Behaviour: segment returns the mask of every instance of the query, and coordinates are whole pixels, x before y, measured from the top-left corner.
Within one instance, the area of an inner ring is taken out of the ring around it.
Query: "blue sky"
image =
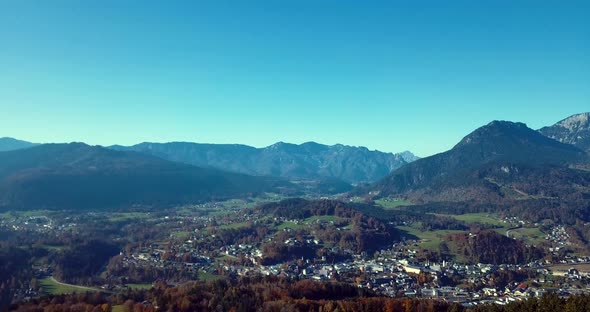
[[[132,144],[144,141],[182,141],[247,144],[262,147],[278,141],[297,143],[312,141],[328,144],[360,145],[391,152],[406,150],[425,156],[449,149],[467,133],[494,119],[521,121],[536,129],[573,114],[590,110],[590,8],[589,1],[310,1],[144,1],[122,0],[86,1],[43,1],[9,0],[0,3],[0,134],[37,142],[83,141],[92,144]]]

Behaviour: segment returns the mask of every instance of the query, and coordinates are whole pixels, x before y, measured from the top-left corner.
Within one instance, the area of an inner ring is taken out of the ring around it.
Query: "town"
[[[541,296],[547,292],[556,293],[563,297],[590,292],[590,257],[571,252],[573,244],[564,226],[556,225],[546,228],[542,238],[545,257],[521,264],[495,263],[471,263],[461,260],[461,256],[449,257],[432,256],[441,248],[427,239],[403,236],[375,249],[360,250],[356,243],[347,244],[347,234],[364,229],[359,225],[376,221],[355,216],[350,218],[334,215],[307,216],[300,218],[272,215],[246,202],[234,201],[194,206],[186,206],[167,211],[93,212],[74,214],[58,212],[34,212],[0,215],[0,229],[17,237],[26,234],[27,239],[20,242],[44,251],[31,262],[32,279],[13,292],[13,302],[26,301],[45,294],[55,294],[89,290],[116,292],[132,287],[150,288],[155,281],[163,281],[173,286],[191,280],[211,280],[244,276],[271,275],[297,280],[338,281],[364,288],[386,296],[437,299],[461,304],[466,307],[489,303],[502,304]],[[106,239],[116,246],[106,257],[95,256],[106,260],[93,271],[80,271],[84,278],[66,273],[58,255],[68,258],[62,261],[77,261],[76,247],[71,245],[73,236]],[[534,225],[514,217],[497,219],[506,225],[496,231],[514,237],[507,228],[518,234],[517,226]],[[414,224],[404,220],[397,228],[411,228]],[[467,230],[465,234],[471,238],[478,235]],[[375,222],[374,227],[384,226]]]

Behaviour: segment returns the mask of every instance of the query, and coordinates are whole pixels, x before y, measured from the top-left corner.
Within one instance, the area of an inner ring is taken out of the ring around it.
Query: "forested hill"
[[[31,147],[37,145],[37,144],[12,138],[7,137],[3,137],[1,138],[0,139],[0,152],[21,149]]]
[[[215,169],[206,169],[168,161],[156,157],[133,152],[124,152],[78,143],[70,144],[47,144],[29,148],[0,153],[0,209],[71,209],[127,207],[138,204],[154,206],[196,202],[215,199],[222,199],[248,195],[259,192],[274,191],[278,192],[293,187],[290,183],[275,178],[255,177],[242,174],[229,173]]]
[[[399,196],[426,201],[460,201],[471,200],[492,202],[516,198],[568,196],[590,185],[590,176],[588,172],[572,169],[570,165],[589,162],[586,153],[571,145],[562,143],[546,137],[522,124],[502,121],[494,121],[468,135],[449,151],[419,160],[400,168],[373,186],[372,191],[383,196]],[[581,185],[581,189],[574,186]]]

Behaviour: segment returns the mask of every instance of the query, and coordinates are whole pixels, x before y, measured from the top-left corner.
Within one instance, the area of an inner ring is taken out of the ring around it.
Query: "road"
[[[519,226],[517,227],[509,228],[506,232],[506,236],[509,237],[510,231],[522,228]]]
[[[98,291],[103,292],[105,292],[105,290],[83,286],[71,284],[64,283],[57,280],[52,276],[50,276],[50,280],[55,283],[63,286],[67,286],[81,289],[94,292]]]

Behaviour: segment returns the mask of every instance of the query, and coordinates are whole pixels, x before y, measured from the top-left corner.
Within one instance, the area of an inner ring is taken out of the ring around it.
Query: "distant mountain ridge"
[[[38,145],[38,144],[20,140],[8,137],[4,137],[0,138],[0,152],[7,151],[16,150],[30,147]]]
[[[273,176],[290,178],[309,179],[337,179],[352,183],[377,181],[399,167],[418,158],[410,152],[405,152],[398,154],[371,151],[364,147],[355,147],[338,144],[330,146],[313,142],[309,142],[298,145],[289,143],[279,142],[264,148],[255,148],[250,146],[234,144],[204,144],[184,142],[156,143],[147,142],[128,147],[120,146],[110,146],[114,150],[135,151],[160,157],[169,160],[204,167],[209,167],[253,175]]]
[[[118,151],[96,146],[90,146],[80,143],[68,144],[45,144],[29,148],[4,152],[0,152],[0,209],[72,209],[129,207],[133,205],[165,206],[231,198],[263,192],[277,192],[293,186],[289,183],[276,178],[256,177],[235,173],[230,173],[215,169],[200,168],[189,165],[164,160],[160,158],[135,152]]]
[[[450,202],[466,201],[501,202],[508,199],[527,198],[546,198],[570,194],[579,190],[590,190],[590,173],[572,169],[569,165],[589,162],[585,152],[571,145],[559,142],[544,136],[538,132],[529,128],[525,124],[503,121],[493,121],[487,125],[477,129],[465,137],[449,151],[421,159],[401,167],[374,185],[371,190],[381,196],[395,196],[408,198],[417,202],[445,201]]]
[[[539,132],[548,137],[563,143],[571,144],[590,153],[590,113],[582,113],[574,115],[562,120],[551,126],[544,127],[538,130]]]

